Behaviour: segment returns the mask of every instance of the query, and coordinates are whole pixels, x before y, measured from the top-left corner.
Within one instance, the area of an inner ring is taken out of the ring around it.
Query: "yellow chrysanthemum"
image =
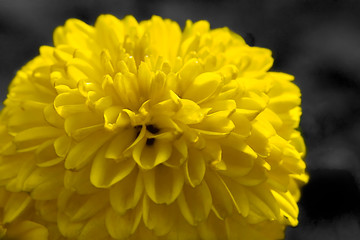
[[[287,74],[268,71],[273,61],[270,50],[248,46],[240,36],[225,28],[211,30],[207,21],[187,22],[183,32],[176,22],[155,16],[150,20],[138,23],[131,15],[120,20],[110,15],[101,15],[93,27],[73,18],[54,31],[54,47],[44,46],[40,48],[40,55],[28,63],[19,71],[11,84],[0,121],[0,184],[4,200],[0,199],[2,214],[0,234],[11,238],[11,226],[17,226],[21,229],[31,228],[42,233],[36,237],[26,234],[26,239],[56,239],[162,239],[166,240],[257,239],[282,239],[286,225],[297,226],[299,186],[307,181],[304,160],[305,147],[298,128],[301,113],[299,88],[292,83],[293,77]],[[16,201],[6,201],[10,197]]]

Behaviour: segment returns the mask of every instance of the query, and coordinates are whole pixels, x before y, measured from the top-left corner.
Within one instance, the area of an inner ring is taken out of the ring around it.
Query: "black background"
[[[352,0],[252,0],[245,1],[225,0],[221,1],[211,0],[154,1],[138,0],[133,1],[105,0],[101,1],[89,0],[78,1],[74,0],[51,1],[47,0],[0,0],[0,101],[6,98],[8,84],[21,66],[38,54],[38,48],[42,45],[52,45],[52,32],[55,27],[63,24],[69,18],[78,18],[92,25],[99,14],[110,13],[120,18],[130,14],[141,20],[148,19],[154,14],[177,21],[183,27],[187,18],[195,21],[203,19],[208,20],[213,28],[227,26],[244,37],[249,44],[272,49],[275,62],[272,70],[294,74],[303,94],[303,113],[301,125],[307,146],[307,156],[306,160],[311,179],[308,185],[303,188],[303,196],[300,202],[300,225],[296,228],[288,228],[286,239],[291,240],[335,239],[348,240],[360,239],[360,157],[360,1]]]

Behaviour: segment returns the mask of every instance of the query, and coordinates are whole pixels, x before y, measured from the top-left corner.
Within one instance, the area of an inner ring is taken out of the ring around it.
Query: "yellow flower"
[[[180,239],[184,240],[239,239],[282,239],[286,225],[297,226],[299,187],[307,181],[304,161],[305,147],[298,128],[301,113],[299,88],[292,83],[293,77],[284,73],[268,71],[273,64],[270,50],[248,46],[240,36],[225,28],[211,30],[208,21],[187,22],[183,32],[176,22],[155,16],[150,20],[138,23],[131,15],[120,20],[110,15],[101,15],[93,27],[73,18],[54,31],[54,47],[42,46],[39,55],[19,71],[10,86],[9,93],[0,117],[0,182],[3,192],[30,206],[27,210],[1,202],[0,208],[6,211],[19,211],[2,220],[3,227],[20,224],[22,220],[43,230],[46,226],[50,239]],[[41,239],[28,235],[26,239]],[[7,229],[3,228],[0,232],[4,235]],[[42,232],[44,240],[47,233]]]

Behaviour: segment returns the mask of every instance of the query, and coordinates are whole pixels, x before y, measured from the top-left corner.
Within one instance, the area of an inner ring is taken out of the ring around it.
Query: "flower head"
[[[14,195],[26,205],[29,213],[22,213],[2,222],[25,221],[46,229],[51,239],[260,239],[282,239],[285,225],[297,226],[299,186],[307,181],[304,160],[305,147],[298,128],[301,113],[299,88],[292,83],[293,77],[287,74],[268,71],[273,61],[270,50],[248,46],[240,36],[225,28],[211,30],[207,21],[187,22],[183,32],[176,22],[155,16],[150,20],[138,23],[131,15],[120,20],[110,15],[101,15],[93,27],[73,18],[54,31],[54,47],[44,46],[40,48],[40,55],[28,63],[19,71],[11,84],[1,117],[0,134],[0,182],[5,194]],[[7,209],[5,202],[0,208]]]

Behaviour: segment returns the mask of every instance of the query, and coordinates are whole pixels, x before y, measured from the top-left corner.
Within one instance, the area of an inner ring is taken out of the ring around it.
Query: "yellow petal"
[[[60,157],[65,157],[67,154],[70,148],[71,144],[71,140],[67,135],[63,135],[59,137],[54,141],[54,147],[56,154]]]
[[[207,100],[212,97],[212,96],[218,92],[221,81],[221,76],[215,73],[206,72],[199,75],[190,83],[188,87],[184,92],[182,98],[189,99],[199,104]]]
[[[64,120],[56,111],[54,107],[54,105],[49,105],[43,109],[43,114],[45,118],[46,121],[50,124],[54,126],[59,128],[63,127],[64,121]]]
[[[284,233],[285,225],[281,224],[276,221],[263,221],[259,223],[254,224],[250,224],[245,221],[248,220],[236,214],[233,216],[225,220],[226,229],[227,231],[227,235],[228,239],[242,239],[240,238],[255,240],[265,240],[284,239]]]
[[[233,123],[234,123],[235,127],[233,131],[233,133],[235,133],[239,135],[244,137],[248,137],[251,133],[251,127],[252,129],[251,123],[246,116],[238,111],[238,108],[236,111],[231,114],[230,118]]]
[[[256,153],[263,157],[267,157],[269,155],[270,147],[268,143],[269,142],[269,138],[275,135],[276,133],[274,129],[270,123],[263,121],[255,121],[252,125],[252,129],[250,137],[247,139],[247,143],[253,148]]]
[[[110,188],[110,202],[112,207],[120,214],[124,214],[126,211],[135,207],[139,201],[143,193],[143,181],[139,172],[136,167],[129,175],[120,181]]]
[[[142,139],[134,148],[133,153],[133,157],[135,161],[141,168],[146,169],[151,169],[160,164],[168,160],[171,155],[172,151],[172,145],[168,142],[164,140],[156,139],[154,139],[154,143],[152,143],[152,145],[147,144],[148,139]]]
[[[130,128],[123,131],[118,132],[116,136],[112,139],[107,148],[105,153],[105,157],[107,158],[116,159],[120,159],[124,156],[124,152],[135,140],[137,136],[137,132],[134,128]]]
[[[71,189],[72,191],[76,191],[77,193],[82,195],[85,194],[91,194],[97,192],[98,190],[89,180],[90,173],[92,165],[91,167],[90,163],[89,165],[77,171],[66,170],[64,177],[64,187],[67,189]]]
[[[36,201],[35,206],[38,215],[46,221],[51,222],[56,222],[57,220],[57,199],[53,199],[55,200]]]
[[[161,237],[162,240],[173,239],[190,240],[199,239],[198,232],[196,228],[188,223],[184,218],[181,217],[180,216],[174,224],[175,227],[171,228],[170,232],[167,234]]]
[[[265,167],[257,165],[255,165],[246,175],[242,176],[237,176],[233,177],[233,180],[240,184],[244,186],[255,186],[260,184],[267,180],[268,180],[269,175],[268,171]]]
[[[283,95],[275,97],[276,98],[270,98],[269,107],[271,109],[279,113],[287,111],[297,106],[301,103],[300,97],[298,95],[288,94],[283,94]]]
[[[177,217],[175,209],[177,207],[173,204],[169,205],[165,204],[159,204],[155,203],[151,200],[145,195],[143,199],[143,219],[145,226],[149,229],[154,231],[157,236],[165,235],[170,231]]]
[[[201,109],[199,105],[192,101],[187,99],[180,99],[180,103],[181,107],[179,111],[174,115],[174,119],[176,119],[184,123],[185,124],[194,124],[198,123],[202,121],[204,117],[204,115],[201,111]]]
[[[90,219],[85,225],[82,229],[80,234],[78,238],[76,239],[83,240],[93,239],[104,240],[108,240],[110,237],[107,231],[105,223],[105,213],[100,212],[100,213]]]
[[[193,188],[194,187],[200,184],[205,174],[206,169],[205,160],[203,156],[202,152],[194,148],[190,148],[189,150],[187,162],[186,160],[185,165],[185,175],[187,180],[190,184]]]
[[[0,157],[0,179],[1,181],[11,179],[15,177],[19,172],[19,171],[24,163],[24,160],[28,159],[30,157],[31,159],[31,154],[29,157],[29,153],[24,153],[22,154],[12,155],[8,156],[4,156]]]
[[[212,205],[213,205],[212,209],[218,218],[223,219],[232,214],[233,212],[233,202],[225,184],[219,175],[215,172],[211,170],[207,170],[205,175],[205,179],[208,186],[210,190],[212,198]]]
[[[303,159],[306,154],[306,148],[303,137],[302,137],[300,133],[301,132],[295,131],[291,134],[290,144],[291,143],[300,154]]]
[[[65,168],[68,169],[79,169],[86,165],[94,156],[97,152],[100,147],[112,136],[105,132],[95,132],[71,148],[68,155],[65,160]]]
[[[149,93],[149,91],[152,79],[154,75],[150,70],[148,64],[144,63],[146,62],[141,62],[139,66],[138,73],[139,88],[141,95],[145,97],[145,98],[148,97]]]
[[[63,186],[63,182],[62,180],[63,176],[63,172],[62,172],[55,175],[54,173],[53,178],[38,185],[33,189],[31,193],[31,197],[35,200],[49,200],[56,199],[58,196]]]
[[[89,219],[94,216],[108,204],[108,196],[107,198],[108,191],[99,191],[96,193],[89,195],[80,195],[74,192],[68,190],[64,190],[59,197],[59,212],[65,213],[69,218],[70,221],[75,222],[83,221]]]
[[[33,155],[29,154],[29,155],[19,156],[21,157],[23,161],[22,163],[16,171],[17,177],[7,184],[7,188],[8,190],[13,192],[26,191],[30,191],[30,189],[25,189],[24,187],[24,183],[33,172],[36,167],[36,162]],[[37,178],[37,183],[43,179],[41,179]]]
[[[28,191],[32,191],[32,197],[40,200],[44,200],[53,199],[57,197],[59,188],[62,186],[63,170],[60,166],[53,166],[52,167],[42,168],[34,168],[31,172],[26,178],[23,183],[23,190]],[[52,188],[52,191],[48,191]]]
[[[54,142],[55,141],[51,140],[43,143],[36,151],[36,153],[37,165],[41,167],[47,167],[55,165],[62,161],[65,159],[57,156],[54,146]]]
[[[7,231],[6,235],[6,239],[29,240],[47,240],[49,236],[48,230],[43,225],[30,221],[22,221],[15,224],[10,225]]]
[[[172,153],[170,157],[167,161],[163,163],[165,166],[172,167],[179,167],[184,163],[187,158],[188,154],[188,148],[184,138],[181,138],[173,142],[173,148]]]
[[[281,214],[285,217],[285,222],[289,222],[292,226],[296,226],[298,223],[298,219],[297,219],[299,211],[298,207],[295,200],[289,191],[285,192],[281,192],[273,190],[272,193],[280,207]]]
[[[192,127],[197,129],[197,130],[203,134],[210,135],[225,135],[230,133],[235,127],[234,123],[227,117],[229,117],[229,113],[225,111],[220,111],[222,112],[217,112],[210,114],[209,114],[205,117],[201,123],[193,125]]]
[[[225,146],[222,147],[222,154],[220,162],[216,162],[214,166],[223,174],[231,177],[242,176],[250,172],[254,165],[255,159],[253,154],[247,150],[250,147],[242,143],[241,147],[239,143],[238,150],[231,147]]]
[[[136,231],[141,219],[142,215],[142,210],[141,212],[142,204],[139,204],[139,205],[136,209],[130,210],[123,214],[119,214],[119,213],[110,208],[108,210],[106,214],[106,226],[108,231],[111,236],[112,237],[116,239],[123,240],[129,239],[130,236]]]
[[[75,81],[79,81],[81,79],[88,78],[94,80],[102,79],[101,71],[97,70],[95,65],[92,64],[86,60],[78,58],[72,58],[67,64],[67,69],[69,74]]]
[[[25,111],[21,109],[17,110],[13,109],[12,108],[13,114],[8,120],[7,127],[7,131],[12,132],[20,132],[27,129],[38,126],[40,126],[46,123],[42,114],[42,109],[38,109],[31,111],[31,114],[29,114],[29,111]],[[53,105],[48,105],[51,106]]]
[[[225,222],[224,221],[219,219],[214,212],[210,212],[210,213],[206,221],[201,222],[198,226],[198,232],[201,240],[212,240],[223,239],[225,234],[226,234]]]
[[[172,168],[167,167],[163,165],[159,165],[152,170],[146,170],[142,172],[143,176],[145,189],[147,194],[154,203],[160,204],[164,203],[169,204],[173,202],[178,196],[182,190],[184,182],[184,177],[182,172],[180,169]]]
[[[224,183],[226,184],[229,195],[230,194],[234,204],[237,210],[242,216],[247,217],[249,213],[250,209],[250,203],[246,193],[246,189],[242,186],[230,178],[225,176],[223,176]]]
[[[45,140],[59,136],[62,132],[62,130],[53,127],[47,126],[42,126],[40,127],[36,127],[25,130],[19,133],[15,136],[14,141],[17,147],[22,150],[24,151],[29,150],[35,148]]]
[[[77,92],[67,92],[57,95],[57,96],[54,101],[54,106],[56,111],[61,117],[65,118],[71,115],[76,113],[87,112],[88,108],[85,102],[86,99]]]
[[[259,185],[259,186],[251,188],[247,188],[247,196],[248,196],[251,207],[254,211],[270,220],[274,220],[278,218],[280,213],[280,209],[278,204],[275,199],[272,192],[268,189],[268,187],[263,185]]]
[[[64,213],[60,211],[58,214],[57,223],[59,230],[64,237],[68,238],[73,239],[78,237],[81,231],[81,230],[84,226],[85,222],[71,222],[69,217]]]
[[[12,193],[7,201],[6,205],[4,206],[4,210],[3,223],[10,223],[16,219],[29,205],[31,201],[31,199],[29,195],[25,193]]]
[[[120,181],[130,173],[136,164],[133,159],[127,158],[123,159],[120,161],[116,161],[112,159],[105,158],[105,154],[106,148],[102,148],[96,155],[92,164],[92,167],[90,175],[90,180],[93,185],[99,188],[107,188]]]
[[[210,191],[205,181],[202,181],[200,185],[199,185],[194,188],[186,184],[184,185],[182,193],[179,196],[177,201],[179,205],[180,210],[184,217],[188,222],[188,223],[192,225],[196,225],[203,221],[207,218],[212,206],[212,199]]]
[[[276,167],[271,169],[271,174],[268,174],[268,176],[267,183],[274,189],[281,191],[286,192],[289,186],[289,182],[290,178],[287,171],[280,167]]]
[[[200,74],[203,70],[203,68],[198,60],[198,59],[193,58],[186,62],[183,67],[179,72],[180,80],[180,86],[182,91],[184,91],[195,77]]]
[[[102,117],[92,112],[88,111],[89,112],[84,112],[70,116],[65,119],[64,128],[67,134],[71,137],[78,141],[80,141],[91,134],[103,128],[103,121]]]
[[[110,130],[112,130],[118,127],[121,128],[123,128],[129,125],[130,124],[130,120],[128,114],[126,114],[123,110],[122,112],[122,108],[118,106],[113,106],[108,108],[104,111],[104,112],[105,125],[104,126]]]

